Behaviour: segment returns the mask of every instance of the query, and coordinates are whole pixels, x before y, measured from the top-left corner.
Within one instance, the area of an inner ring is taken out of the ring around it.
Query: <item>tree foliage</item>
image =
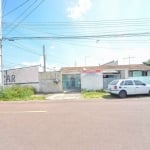
[[[150,66],[150,59],[144,62],[142,63],[148,66]]]

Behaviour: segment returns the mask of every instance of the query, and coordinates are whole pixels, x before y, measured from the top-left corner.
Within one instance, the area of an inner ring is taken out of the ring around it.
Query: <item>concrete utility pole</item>
[[[123,59],[128,59],[129,61],[129,66],[131,63],[131,59],[135,58],[136,57],[132,57],[130,56]]]
[[[46,58],[45,49],[45,45],[43,45],[43,58],[44,68],[44,72],[46,72]]]
[[[87,58],[90,56],[85,56],[85,61],[84,59],[85,63],[85,68],[87,64]]]
[[[3,65],[2,60],[2,0],[0,0],[0,91],[3,87],[3,70],[2,63]]]

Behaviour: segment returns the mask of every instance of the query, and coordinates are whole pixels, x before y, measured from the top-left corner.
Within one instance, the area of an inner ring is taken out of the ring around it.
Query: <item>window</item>
[[[124,81],[123,80],[120,84],[121,86],[124,85]]]
[[[114,80],[109,84],[111,85],[115,85],[120,81],[118,80]]]
[[[129,71],[129,77],[133,77],[133,71]]]
[[[147,71],[143,71],[142,74],[142,76],[147,76]]]
[[[134,80],[135,85],[146,85],[144,83],[138,80]]]
[[[142,76],[142,71],[140,71],[136,70],[138,71],[133,71],[133,77],[137,77]]]
[[[124,84],[125,85],[133,85],[133,84],[132,80],[126,80]]]

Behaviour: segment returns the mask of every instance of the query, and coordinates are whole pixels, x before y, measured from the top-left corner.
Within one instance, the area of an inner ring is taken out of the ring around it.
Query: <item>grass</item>
[[[24,101],[31,100],[44,100],[45,98],[44,96],[40,95],[36,95],[35,93],[35,89],[33,87],[29,86],[24,86],[12,85],[14,86],[4,88],[0,93],[0,101],[20,101],[24,100],[22,101],[26,100]]]
[[[96,98],[111,98],[111,95],[110,94],[105,92],[106,91],[101,90],[99,91],[82,91],[81,93],[82,97],[87,99]]]
[[[32,95],[30,98],[30,100],[45,100],[47,98],[43,95]]]

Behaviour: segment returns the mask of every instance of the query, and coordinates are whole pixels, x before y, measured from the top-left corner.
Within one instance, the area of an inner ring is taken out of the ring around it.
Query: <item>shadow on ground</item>
[[[105,95],[103,96],[102,97],[102,98],[112,100],[110,99],[114,100],[112,99],[119,99],[117,100],[123,99],[127,99],[140,98],[150,98],[150,96],[148,95],[132,95],[128,96],[125,98],[120,98],[119,96],[115,95]]]

